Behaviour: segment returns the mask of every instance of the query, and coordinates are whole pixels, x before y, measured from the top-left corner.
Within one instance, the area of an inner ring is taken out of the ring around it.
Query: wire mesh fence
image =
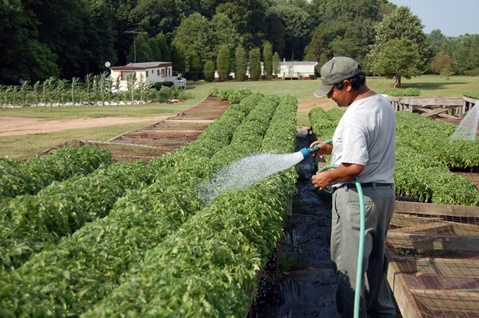
[[[397,201],[387,238],[387,255],[389,262],[388,279],[403,317],[479,317],[479,207],[421,203],[401,201]]]

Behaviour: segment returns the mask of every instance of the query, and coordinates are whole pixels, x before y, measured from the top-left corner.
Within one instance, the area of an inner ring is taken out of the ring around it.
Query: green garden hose
[[[364,249],[365,231],[365,209],[363,191],[360,183],[357,177],[354,180],[358,193],[360,209],[360,232],[358,252],[357,275],[356,279],[355,288],[354,311],[354,318],[359,318],[360,298],[362,282],[363,274],[362,276],[363,262]],[[336,168],[339,166],[336,164],[329,164],[319,169],[317,173],[330,169]],[[325,141],[326,144],[331,144],[332,140],[330,139]]]

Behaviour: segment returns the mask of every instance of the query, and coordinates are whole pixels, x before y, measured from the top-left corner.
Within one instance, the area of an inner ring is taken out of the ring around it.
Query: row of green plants
[[[74,78],[70,81],[58,79],[52,77],[42,82],[38,81],[33,84],[27,80],[21,85],[0,86],[0,107],[53,107],[76,106],[102,106],[127,105],[154,102],[167,102],[173,99],[188,99],[188,94],[184,90],[166,85],[158,85],[154,87],[146,83],[141,76],[137,79],[130,74],[127,78],[127,89],[123,91],[120,88],[120,79],[118,78],[114,82],[109,79],[109,74],[106,72],[99,75],[88,74],[82,82],[79,78]]]
[[[290,152],[294,147],[296,102],[294,98],[284,99],[251,94],[238,104],[234,104],[217,120],[208,127],[197,140],[174,153],[152,161],[148,167],[154,171],[153,182],[134,187],[117,200],[105,217],[95,219],[85,224],[74,233],[34,255],[21,266],[3,271],[0,280],[0,316],[5,317],[32,316],[78,316],[90,309],[92,316],[110,316],[110,312],[120,312],[120,316],[142,316],[148,307],[159,316],[182,315],[183,311],[196,316],[223,317],[230,312],[245,314],[249,306],[249,297],[254,292],[256,275],[271,253],[280,235],[282,212],[294,188],[294,171],[266,180],[252,189],[222,195],[206,205],[198,194],[197,185],[207,181],[218,169],[237,159],[263,151]],[[160,305],[155,297],[163,292],[162,303],[168,303],[175,307],[174,311]],[[189,277],[196,283],[204,282],[193,291],[185,280]],[[166,265],[168,273],[156,284],[157,274]],[[128,285],[137,286],[134,294],[129,290]],[[159,255],[167,256],[168,262],[164,263]],[[163,283],[164,277],[173,281]],[[120,307],[114,304],[117,300],[121,303]],[[204,270],[209,266],[215,271]],[[191,292],[185,296],[185,288]]]
[[[155,172],[152,168],[141,161],[136,162],[112,164],[108,166],[103,165],[90,174],[83,176],[74,176],[62,182],[55,182],[41,190],[35,195],[22,195],[3,203],[0,207],[0,271],[19,267],[28,260],[30,256],[43,250],[46,246],[56,243],[62,238],[70,235],[87,223],[107,215],[119,197],[123,196],[129,189],[134,189],[144,184],[151,183]]]
[[[247,89],[239,89],[235,90],[233,89],[224,89],[222,88],[214,87],[209,90],[209,95],[214,96],[222,100],[226,100],[230,102],[231,103],[237,103],[239,102],[252,93],[251,90]]]
[[[111,154],[107,151],[102,149],[89,146],[85,146],[77,148],[71,148],[65,147],[56,149],[51,151],[50,155],[38,156],[23,162],[6,158],[0,158],[0,199],[7,197],[14,197],[24,194],[35,194],[42,189],[50,184],[54,181],[62,181],[77,175],[86,175],[92,172],[100,166],[100,164],[107,165],[112,162]]]
[[[396,151],[395,189],[398,195],[412,197],[423,202],[458,205],[479,206],[479,193],[473,182],[452,172],[451,169],[470,169],[479,167],[479,140],[471,141],[453,140],[451,138],[457,126],[444,122],[431,120],[410,112],[396,112],[397,126]],[[342,114],[342,110],[334,109],[328,112],[318,108],[311,111],[309,115],[314,131],[323,139],[328,139],[332,137],[335,128]]]

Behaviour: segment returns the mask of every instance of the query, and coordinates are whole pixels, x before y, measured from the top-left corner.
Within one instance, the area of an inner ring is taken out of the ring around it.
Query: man
[[[395,194],[393,177],[395,161],[395,113],[390,103],[385,97],[370,90],[366,85],[366,77],[355,60],[347,57],[335,57],[321,67],[321,84],[314,94],[318,97],[327,96],[335,101],[339,107],[348,107],[337,126],[332,138],[332,145],[321,142],[314,142],[311,147],[317,144],[319,148],[315,155],[331,154],[331,163],[339,165],[338,168],[327,170],[313,176],[312,181],[315,187],[321,190],[329,186],[333,191],[331,247],[331,257],[336,266],[338,283],[336,297],[338,312],[344,317],[354,317],[354,298],[356,279],[363,276],[360,307],[360,317],[394,317],[395,310],[385,272],[385,261],[384,250],[387,231],[394,209]],[[360,230],[360,210],[358,194],[354,181],[357,177],[362,186],[365,205],[365,234],[364,255],[358,259],[358,246]],[[356,273],[358,260],[363,262],[363,274]]]

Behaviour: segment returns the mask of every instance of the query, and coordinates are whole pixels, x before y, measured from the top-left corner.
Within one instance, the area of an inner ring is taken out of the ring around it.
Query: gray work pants
[[[395,194],[393,186],[377,186],[363,187],[365,210],[365,236],[363,262],[363,282],[361,292],[360,317],[394,317],[396,311],[393,303],[389,285],[386,278],[386,268],[384,250],[387,231],[394,209]],[[356,187],[343,186],[333,193],[331,248],[331,257],[336,266],[338,285],[336,294],[337,308],[342,317],[354,317],[354,298],[357,273],[357,268],[360,226],[360,209],[358,193]]]

